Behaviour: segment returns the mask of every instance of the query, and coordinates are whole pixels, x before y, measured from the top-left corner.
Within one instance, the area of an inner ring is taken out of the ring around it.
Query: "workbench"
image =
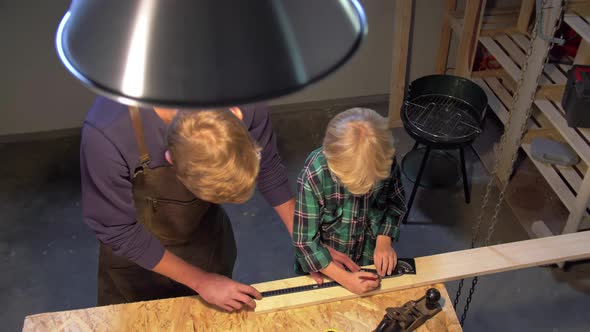
[[[443,310],[417,330],[422,332],[441,331],[462,331],[444,284],[411,288],[369,296],[267,313],[244,312],[234,313],[225,313],[208,306],[197,297],[187,297],[116,305],[26,316],[23,331],[208,331],[324,331],[330,329],[338,331],[371,331],[376,328],[383,317],[387,307],[398,307],[410,300],[416,300],[424,295],[427,288],[434,287],[440,291]]]
[[[209,307],[197,297],[184,297],[43,314],[32,315],[25,318],[23,331],[237,331],[324,331],[330,329],[338,331],[373,331],[382,319],[387,307],[399,307],[408,301],[420,299],[431,286],[437,288],[441,295],[442,311],[423,325],[419,331],[462,331],[443,282],[566,261],[590,259],[590,231],[588,231],[502,244],[415,258],[416,273],[383,279],[380,288],[361,298],[341,287],[323,288],[297,293],[267,297],[257,302],[257,312],[224,313]],[[262,292],[309,285],[315,283],[311,278],[304,276],[251,285]]]

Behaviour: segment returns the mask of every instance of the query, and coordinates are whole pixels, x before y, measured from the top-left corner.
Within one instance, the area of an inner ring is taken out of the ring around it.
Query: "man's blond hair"
[[[377,182],[388,177],[389,175],[395,151],[391,132],[388,127],[386,119],[373,110],[366,108],[352,108],[337,115],[329,122],[323,143],[323,148],[330,170],[351,193],[358,195],[367,193]]]
[[[242,203],[248,200],[254,192],[255,182],[259,169],[259,148],[249,134],[243,123],[229,109],[218,109],[216,110],[179,111],[171,123],[168,132],[168,144],[170,155],[178,177],[188,189],[200,199],[214,203]]]

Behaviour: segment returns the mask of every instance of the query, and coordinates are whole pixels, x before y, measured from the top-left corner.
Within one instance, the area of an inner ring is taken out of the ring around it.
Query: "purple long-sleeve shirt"
[[[132,191],[131,176],[139,164],[139,153],[127,106],[99,96],[88,113],[82,129],[81,154],[82,207],[85,223],[94,231],[101,242],[111,247],[115,254],[123,256],[145,268],[151,269],[163,258],[164,246],[137,220]],[[262,105],[241,107],[244,123],[253,139],[262,147],[260,172],[257,181],[258,189],[271,206],[277,206],[292,198],[285,167],[282,165],[270,119],[268,108]],[[164,156],[167,146],[166,136],[167,126],[152,109],[143,109],[141,113],[147,148],[151,158],[150,168],[169,165]]]

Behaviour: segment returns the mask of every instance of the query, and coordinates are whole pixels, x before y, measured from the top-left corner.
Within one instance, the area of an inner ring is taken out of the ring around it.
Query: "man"
[[[88,113],[83,126],[81,148],[81,170],[84,220],[101,241],[99,258],[98,303],[102,305],[198,294],[207,302],[228,311],[256,307],[252,298],[260,299],[260,295],[254,288],[230,280],[236,256],[235,242],[229,220],[219,203],[242,203],[250,198],[255,184],[268,202],[272,205],[291,234],[293,220],[294,200],[290,191],[285,168],[281,163],[267,107],[259,106],[214,110],[184,111],[165,109],[140,109],[125,106],[104,98],[98,98]],[[359,269],[349,258],[330,249],[335,261],[354,269]]]

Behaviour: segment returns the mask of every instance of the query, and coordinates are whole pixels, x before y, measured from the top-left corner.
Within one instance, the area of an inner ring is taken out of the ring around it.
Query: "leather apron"
[[[165,166],[154,168],[149,167],[150,157],[145,143],[139,108],[130,107],[130,115],[140,154],[140,165],[132,177],[132,190],[138,221],[152,233],[167,249],[187,262],[206,271],[231,277],[236,257],[236,246],[230,221],[221,206],[203,201],[194,196],[177,178],[173,167]],[[98,305],[115,304],[191,295],[197,294],[191,289],[155,272],[145,269],[125,258],[114,254],[108,246],[101,244],[99,255],[98,288]]]

